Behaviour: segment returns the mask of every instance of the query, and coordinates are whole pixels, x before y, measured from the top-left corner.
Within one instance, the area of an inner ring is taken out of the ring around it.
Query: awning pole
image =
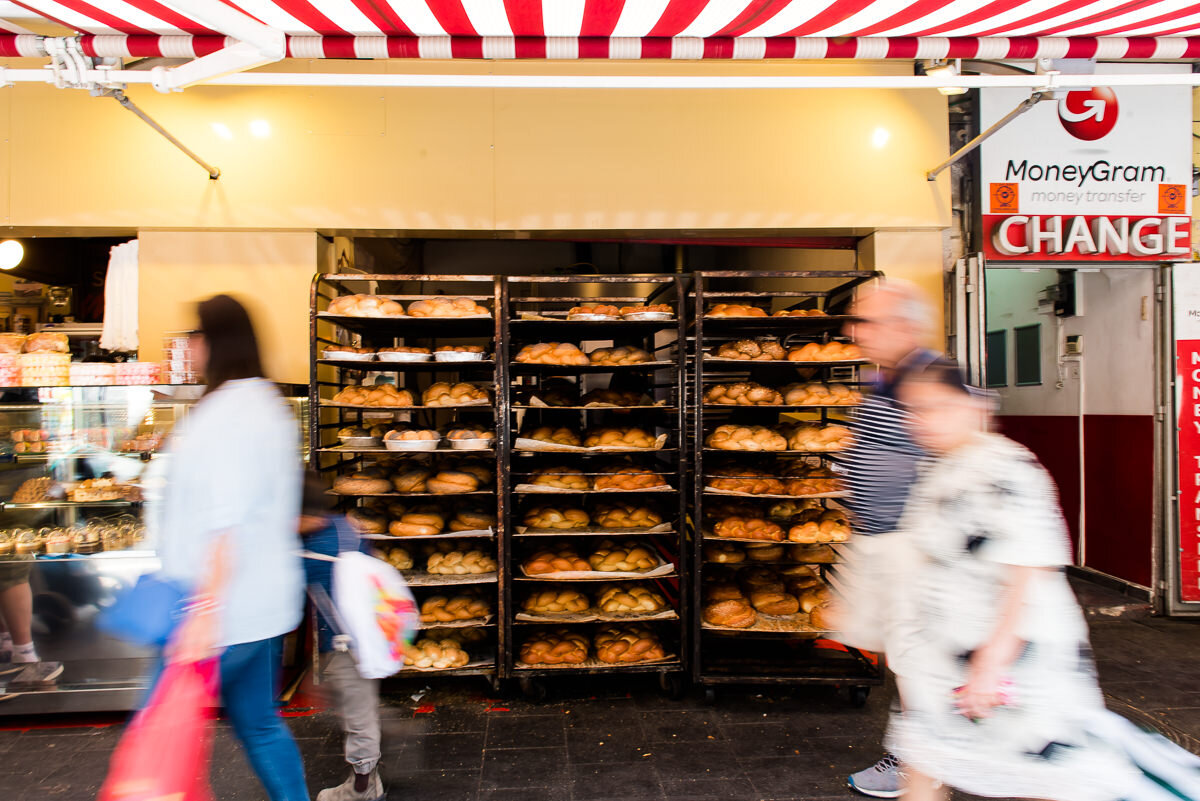
[[[123,91],[119,89],[110,90],[107,94],[115,99],[125,108],[134,114],[207,171],[211,180],[218,180],[221,174],[219,168],[209,164],[159,124],[129,99],[125,95]]]
[[[947,159],[926,173],[927,181],[934,181],[937,175],[975,149],[983,142],[1008,124],[1043,100],[1052,98],[1052,93],[1047,91],[1034,91],[1031,96],[994,124],[958,149]]]

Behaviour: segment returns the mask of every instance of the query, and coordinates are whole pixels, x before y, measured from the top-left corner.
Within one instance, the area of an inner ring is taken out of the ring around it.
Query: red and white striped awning
[[[1171,0],[223,0],[261,22],[288,35],[288,56],[299,58],[680,59],[917,59],[940,58],[1014,59],[1039,58],[1158,59],[1200,58],[1200,4]],[[168,0],[17,0],[16,5],[80,35],[88,55],[120,57],[194,57],[225,47],[226,38],[181,12]],[[0,33],[0,56],[41,56],[38,35]],[[0,30],[21,31],[17,25],[0,20]]]

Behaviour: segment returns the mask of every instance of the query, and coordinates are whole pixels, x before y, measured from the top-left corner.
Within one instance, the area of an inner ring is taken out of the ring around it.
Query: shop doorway
[[[979,272],[977,308],[984,325],[973,332],[973,373],[998,396],[997,423],[1001,432],[1030,448],[1056,480],[1078,567],[1118,580],[1136,593],[1156,586],[1157,566],[1159,475],[1160,343],[1163,323],[1159,299],[1162,276],[1160,267],[1063,268],[1059,265],[988,266]]]

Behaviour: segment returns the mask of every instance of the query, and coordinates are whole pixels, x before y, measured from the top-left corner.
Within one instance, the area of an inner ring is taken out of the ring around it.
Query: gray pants
[[[347,652],[334,652],[321,655],[322,680],[329,683],[345,734],[345,759],[359,775],[369,773],[375,769],[381,757],[381,734],[379,714],[379,680],[363,678],[358,672],[353,657]]]

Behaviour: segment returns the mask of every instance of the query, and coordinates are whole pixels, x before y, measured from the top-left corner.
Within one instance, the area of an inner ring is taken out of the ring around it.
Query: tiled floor
[[[382,766],[392,801],[639,801],[731,799],[742,801],[849,798],[844,776],[876,759],[890,693],[877,690],[865,709],[854,709],[831,690],[750,688],[724,691],[710,707],[695,693],[679,701],[664,697],[650,678],[631,678],[622,681],[552,682],[548,699],[535,703],[515,698],[488,698],[480,681],[438,684],[415,700],[422,684],[396,685],[384,711],[385,754]],[[1093,637],[1106,690],[1114,707],[1140,720],[1156,723],[1178,741],[1200,748],[1200,683],[1195,678],[1200,659],[1200,623],[1100,616],[1093,619]],[[0,731],[0,800],[91,799],[99,786],[121,728],[102,719],[91,726]],[[301,747],[313,791],[340,782],[346,773],[336,719],[327,713],[289,719]],[[215,746],[213,784],[219,801],[256,801],[265,798],[226,728],[221,725]],[[4,721],[0,725],[23,726],[39,721]]]

